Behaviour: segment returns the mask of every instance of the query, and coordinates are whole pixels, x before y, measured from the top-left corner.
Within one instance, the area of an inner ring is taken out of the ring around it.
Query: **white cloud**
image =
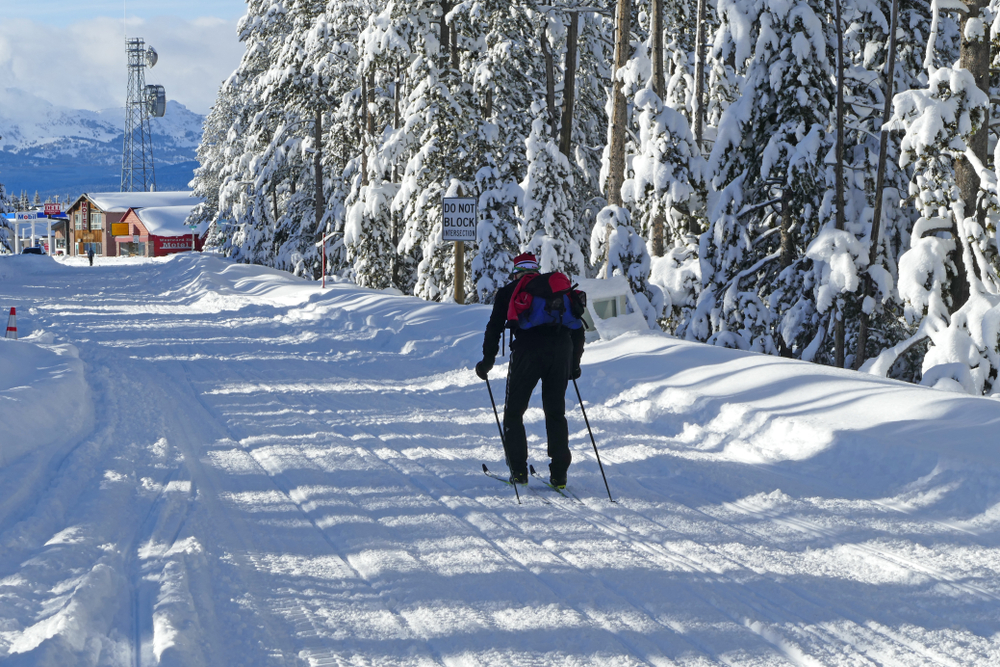
[[[44,25],[26,19],[0,20],[0,89],[19,88],[31,92],[55,105],[92,110],[124,106],[128,73],[122,19],[93,18],[63,27]],[[197,113],[205,114],[214,102],[219,86],[238,65],[244,50],[236,35],[236,21],[211,18],[188,20],[172,17],[160,17],[147,20],[130,18],[127,23],[128,36],[143,38],[159,52],[159,61],[155,68],[145,70],[147,83],[164,84],[169,99],[177,100]]]

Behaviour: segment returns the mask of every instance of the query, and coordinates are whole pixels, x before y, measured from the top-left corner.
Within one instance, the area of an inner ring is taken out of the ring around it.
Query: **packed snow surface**
[[[566,396],[574,460],[566,499],[533,479],[518,504],[510,487],[482,475],[481,464],[505,470],[487,387],[473,375],[489,307],[439,304],[338,284],[328,289],[267,269],[187,253],[164,260],[38,261],[0,257],[0,309],[16,306],[25,340],[0,343],[0,446],[19,450],[0,471],[0,660],[11,665],[963,665],[1000,665],[1000,475],[997,452],[1000,403],[803,363],[679,341],[653,333],[631,333],[587,346],[579,387],[616,503],[609,501],[573,388]],[[545,475],[543,420],[537,395],[527,415],[532,463]],[[501,358],[491,377],[492,395],[503,401],[506,365]]]

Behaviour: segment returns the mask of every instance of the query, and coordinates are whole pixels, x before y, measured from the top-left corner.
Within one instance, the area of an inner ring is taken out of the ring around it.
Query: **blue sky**
[[[6,89],[23,89],[54,105],[95,110],[122,106],[125,100],[127,75],[123,31],[123,3],[100,0],[85,2],[66,0],[0,0],[0,112]],[[244,0],[130,0],[125,7],[128,35],[142,37],[161,54],[157,67],[147,72],[147,82],[165,85],[168,97],[199,113],[207,113],[221,84],[238,65],[244,49],[236,35],[237,20],[246,12]]]
[[[65,27],[74,23],[99,16],[118,18],[123,16],[123,5],[128,16],[149,19],[159,16],[170,16],[184,18],[213,17],[231,20],[237,19],[244,14],[246,4],[241,0],[131,0],[126,2],[99,0],[87,2],[64,0],[0,0],[0,14],[5,19],[26,19],[54,26]]]

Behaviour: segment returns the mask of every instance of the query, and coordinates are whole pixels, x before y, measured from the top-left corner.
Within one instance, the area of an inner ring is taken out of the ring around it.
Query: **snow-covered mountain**
[[[9,192],[39,191],[43,196],[73,194],[86,190],[117,190],[120,180],[121,153],[124,135],[124,108],[90,111],[58,106],[20,89],[8,89],[0,93],[0,183],[4,183]],[[204,117],[191,111],[178,101],[168,101],[166,116],[150,121],[158,189],[183,189],[191,178],[196,149],[200,141]]]

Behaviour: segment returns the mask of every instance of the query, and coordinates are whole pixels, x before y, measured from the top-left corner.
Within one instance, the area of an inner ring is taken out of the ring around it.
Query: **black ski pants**
[[[560,334],[531,341],[530,345],[519,342],[511,354],[504,413],[504,426],[506,455],[511,471],[515,473],[527,471],[527,441],[523,420],[532,392],[540,379],[542,384],[542,400],[548,445],[547,452],[551,458],[550,474],[557,477],[564,477],[572,459],[568,444],[568,427],[565,415],[565,399],[572,360],[572,343],[568,334]]]

